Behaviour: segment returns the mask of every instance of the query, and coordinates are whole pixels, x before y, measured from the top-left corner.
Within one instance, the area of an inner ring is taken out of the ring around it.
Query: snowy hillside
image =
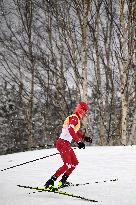
[[[75,151],[80,162],[77,168],[70,177],[69,180],[74,183],[84,183],[89,182],[89,185],[74,187],[68,187],[63,190],[82,196],[92,199],[98,200],[98,203],[93,203],[73,198],[52,193],[47,193],[43,192],[32,193],[32,190],[17,187],[17,184],[28,185],[36,185],[43,186],[45,182],[56,170],[62,163],[60,155],[56,155],[48,158],[39,160],[31,163],[3,171],[0,171],[0,205],[46,205],[44,204],[51,205],[61,204],[66,205],[84,205],[88,204],[107,205],[136,205],[136,146],[129,146],[127,147],[88,147],[84,150],[75,149]],[[57,149],[48,149],[44,150],[19,153],[8,155],[0,156],[0,170],[38,158],[57,153]],[[114,179],[118,179],[115,182]]]

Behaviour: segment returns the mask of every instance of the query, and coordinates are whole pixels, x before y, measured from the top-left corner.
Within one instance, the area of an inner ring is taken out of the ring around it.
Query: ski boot
[[[53,191],[57,191],[58,189],[58,188],[54,186],[54,182],[55,182],[57,178],[54,174],[45,184],[44,186],[45,188],[50,190]]]
[[[67,181],[68,176],[65,174],[61,177],[63,178],[59,181],[58,186],[58,188],[62,188],[65,187],[70,186],[70,184],[72,183],[68,182]]]

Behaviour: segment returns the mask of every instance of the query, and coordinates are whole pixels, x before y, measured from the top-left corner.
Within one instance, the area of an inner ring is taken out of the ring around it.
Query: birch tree
[[[121,92],[121,111],[122,115],[121,126],[121,142],[123,145],[127,145],[128,134],[127,130],[128,122],[128,116],[127,118],[128,110],[128,104],[129,96],[127,96],[127,91],[129,82],[128,81],[128,77],[131,66],[132,66],[133,58],[134,47],[132,43],[133,42],[132,38],[133,38],[133,32],[134,34],[133,26],[134,26],[132,18],[132,2],[127,2],[124,0],[120,0],[120,6],[119,8],[120,14],[119,18],[120,22],[120,32],[119,37],[120,35],[120,42],[119,40],[120,46],[120,59],[118,59],[118,64],[120,72]],[[127,10],[126,12],[126,8],[127,6]],[[131,36],[132,33],[132,37]]]

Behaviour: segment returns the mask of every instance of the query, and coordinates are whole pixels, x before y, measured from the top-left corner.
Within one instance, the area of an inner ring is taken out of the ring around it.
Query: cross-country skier
[[[81,149],[81,148],[85,149],[85,145],[83,141],[83,140],[87,141],[91,141],[89,137],[85,137],[85,134],[80,131],[79,132],[80,126],[80,120],[84,117],[85,117],[87,112],[89,109],[88,105],[84,102],[80,102],[76,107],[74,113],[66,118],[63,125],[62,131],[59,137],[56,142],[56,146],[59,152],[64,163],[62,167],[59,168],[56,172],[45,184],[45,188],[50,188],[51,190],[54,186],[54,183],[57,179],[59,176],[63,174],[62,179],[59,181],[58,188],[61,187],[65,186],[68,182],[67,181],[68,178],[72,172],[76,167],[78,164],[79,163],[75,154],[71,146],[71,141],[73,140],[78,144],[78,148]]]

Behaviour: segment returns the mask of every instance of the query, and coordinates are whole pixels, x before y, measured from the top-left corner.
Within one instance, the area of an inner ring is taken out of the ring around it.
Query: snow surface
[[[52,175],[53,175],[57,168],[62,165],[62,162],[59,154],[45,159],[40,160],[24,165],[3,171],[0,171],[0,205],[54,205],[58,204],[67,205],[84,205],[88,204],[105,205],[136,205],[136,146],[120,147],[99,147],[91,146],[93,147],[88,147],[84,150],[75,149],[78,159],[80,163],[69,178],[69,181],[76,183],[84,183],[89,182],[89,185],[74,187],[68,187],[63,190],[92,199],[98,200],[98,203],[83,201],[80,199],[75,199],[71,197],[59,195],[58,194],[42,192],[42,193],[37,192],[32,194],[32,190],[17,187],[17,184],[26,185],[36,185],[43,186],[46,181]],[[0,170],[9,167],[28,161],[42,157],[59,152],[55,149],[49,149],[33,151],[30,151],[0,156]],[[110,180],[119,179],[116,181],[110,181]],[[100,183],[94,183],[98,181]]]

